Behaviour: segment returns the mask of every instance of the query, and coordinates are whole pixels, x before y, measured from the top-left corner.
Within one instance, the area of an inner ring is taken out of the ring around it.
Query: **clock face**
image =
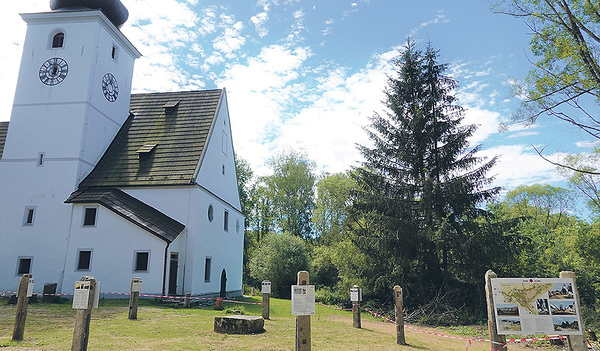
[[[51,86],[56,85],[62,82],[66,77],[68,73],[68,66],[67,62],[63,59],[58,57],[47,59],[42,65],[39,70],[39,77],[42,83],[46,85]]]
[[[102,80],[102,90],[105,97],[109,102],[113,102],[117,100],[119,90],[118,89],[118,85],[115,76],[110,73],[106,73]]]

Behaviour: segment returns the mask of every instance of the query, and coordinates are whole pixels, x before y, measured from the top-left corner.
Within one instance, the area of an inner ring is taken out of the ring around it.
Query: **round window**
[[[213,206],[211,205],[209,205],[208,212],[208,218],[210,222],[212,222],[214,218],[214,213]]]

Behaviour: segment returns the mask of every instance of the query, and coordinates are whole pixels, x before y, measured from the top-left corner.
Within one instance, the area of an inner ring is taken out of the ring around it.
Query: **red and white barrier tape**
[[[177,296],[159,295],[143,294],[138,295],[141,297],[168,298],[171,299],[179,299],[183,300],[187,298],[184,296]],[[222,299],[223,302],[243,304],[262,305],[262,303],[249,302],[233,300]],[[191,296],[186,299],[193,300],[216,300],[220,298],[212,297],[203,297]],[[130,293],[112,292],[101,292],[101,294],[119,295],[130,296]],[[49,296],[73,296],[73,294],[38,294],[36,295]],[[9,295],[16,294],[16,292],[9,291],[5,291],[0,293],[0,297],[4,297]]]
[[[467,343],[466,350],[470,346],[473,341],[482,342],[488,342],[497,344],[501,344],[502,346],[499,350],[504,348],[508,345],[504,343],[499,343],[489,340],[490,339],[465,338],[437,333],[427,331],[415,328],[408,325],[404,325],[405,329],[410,329],[432,335],[448,338],[462,340]],[[512,339],[508,339],[507,342],[516,342],[539,341],[544,341],[562,339],[560,340],[568,339],[564,336],[556,336],[558,337],[535,338]],[[395,324],[395,321],[365,308],[363,310],[373,315]]]

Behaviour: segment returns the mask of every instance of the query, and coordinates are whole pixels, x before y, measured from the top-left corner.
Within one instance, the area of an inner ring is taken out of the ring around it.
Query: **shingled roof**
[[[138,94],[132,94],[130,106],[131,114],[105,153],[91,173],[80,184],[79,189],[102,187],[152,186],[161,185],[182,185],[194,183],[197,170],[216,114],[222,99],[223,89],[198,91]]]
[[[185,229],[184,225],[152,207],[129,195],[118,189],[95,189],[75,192],[64,202],[69,203],[97,203],[145,230],[165,241],[170,243]]]
[[[6,139],[6,137],[8,129],[9,122],[0,122],[0,159],[2,159],[3,151]]]

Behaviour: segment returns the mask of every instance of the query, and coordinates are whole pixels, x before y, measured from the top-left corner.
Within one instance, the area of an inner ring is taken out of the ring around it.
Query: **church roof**
[[[152,207],[118,189],[92,189],[94,190],[76,191],[64,202],[69,203],[97,203],[145,230],[165,241],[170,243],[185,229],[184,225]]]
[[[195,182],[204,149],[223,95],[224,90],[213,90],[178,92],[137,94],[132,94],[130,106],[131,114],[92,172],[80,183],[79,189],[103,187],[155,186],[170,185],[189,185]]]

